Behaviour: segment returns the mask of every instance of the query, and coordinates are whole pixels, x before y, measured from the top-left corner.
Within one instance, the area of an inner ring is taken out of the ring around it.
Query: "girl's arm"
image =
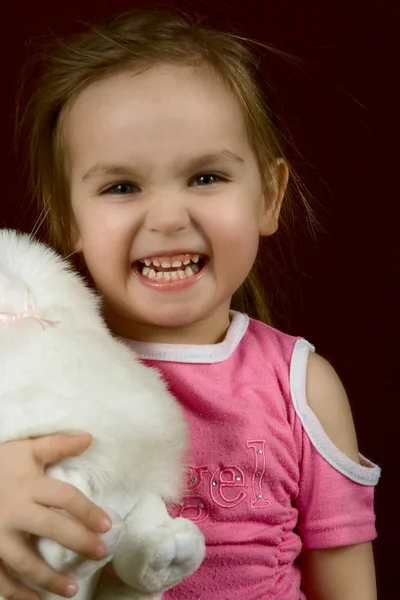
[[[37,439],[21,440],[0,444],[0,598],[18,600],[38,600],[37,594],[18,582],[16,578],[23,577],[26,582],[63,596],[71,597],[76,589],[75,582],[65,575],[59,574],[49,567],[38,555],[29,541],[26,534],[49,538],[66,547],[91,558],[100,558],[96,553],[97,548],[103,555],[106,551],[103,543],[93,531],[103,532],[109,529],[110,523],[105,523],[107,516],[74,487],[45,476],[44,471],[46,465],[58,462],[64,458],[81,455],[91,443],[91,436],[87,435],[73,436],[55,435]],[[74,519],[53,511],[51,507],[67,511]],[[9,568],[15,573],[15,578],[10,573]]]
[[[302,553],[301,559],[302,577],[303,583],[302,587],[308,600],[377,600],[374,561],[371,542],[347,547],[316,550],[307,550]]]
[[[371,543],[363,543],[350,546],[322,549],[304,550],[301,557],[303,587],[308,600],[376,600],[377,596],[373,555]],[[350,458],[358,463],[359,458],[356,434],[347,395],[340,380],[331,365],[320,356],[310,354],[307,373],[307,394],[308,404],[318,418],[325,431],[335,445]]]

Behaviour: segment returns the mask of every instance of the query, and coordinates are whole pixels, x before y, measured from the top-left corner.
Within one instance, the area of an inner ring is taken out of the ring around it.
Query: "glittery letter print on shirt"
[[[206,466],[191,466],[187,486],[187,493],[178,510],[179,516],[188,518],[197,523],[204,521],[210,516],[211,505],[216,505],[222,509],[234,509],[244,502],[245,510],[252,509],[268,508],[272,506],[271,501],[264,496],[263,489],[263,479],[266,468],[265,445],[265,440],[249,440],[243,448],[247,474],[240,466],[221,466],[214,470]],[[248,458],[252,459],[252,465]]]

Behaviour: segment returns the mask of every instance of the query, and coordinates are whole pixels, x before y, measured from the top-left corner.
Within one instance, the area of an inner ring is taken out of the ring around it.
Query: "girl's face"
[[[274,198],[265,196],[257,162],[248,141],[243,116],[234,96],[215,75],[205,70],[162,64],[138,74],[122,73],[92,84],[80,94],[66,115],[63,127],[66,145],[72,205],[76,223],[76,249],[83,252],[87,266],[98,289],[104,297],[107,320],[114,333],[139,340],[190,343],[213,343],[222,337],[229,324],[229,306],[232,296],[247,276],[256,257],[259,236],[275,232],[277,215],[273,210]]]

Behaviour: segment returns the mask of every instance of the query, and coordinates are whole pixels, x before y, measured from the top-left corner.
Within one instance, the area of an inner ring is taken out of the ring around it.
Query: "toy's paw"
[[[136,589],[149,593],[164,591],[174,586],[197,570],[205,556],[205,544],[203,535],[194,523],[184,518],[170,519],[155,529],[147,532],[140,544],[140,552],[134,557],[130,557],[130,571],[122,573],[118,565],[118,555],[114,560],[116,571],[127,584]],[[126,556],[124,561],[126,567]]]
[[[191,574],[199,567],[205,556],[205,547],[204,538],[200,531],[191,521],[182,518],[178,518],[169,522],[163,527],[158,529],[163,530],[163,539],[156,553],[152,558],[152,564],[148,564],[148,570],[147,575],[150,579],[155,576],[162,579],[162,584],[165,589],[177,584],[180,581]]]

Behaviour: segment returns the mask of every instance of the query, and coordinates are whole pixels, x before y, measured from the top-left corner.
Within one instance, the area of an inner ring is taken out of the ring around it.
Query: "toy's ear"
[[[261,236],[269,236],[273,234],[278,230],[279,218],[282,204],[288,183],[289,177],[289,170],[285,159],[276,159],[275,163],[270,168],[270,179],[266,187],[264,195],[264,204],[259,224],[259,232]]]

